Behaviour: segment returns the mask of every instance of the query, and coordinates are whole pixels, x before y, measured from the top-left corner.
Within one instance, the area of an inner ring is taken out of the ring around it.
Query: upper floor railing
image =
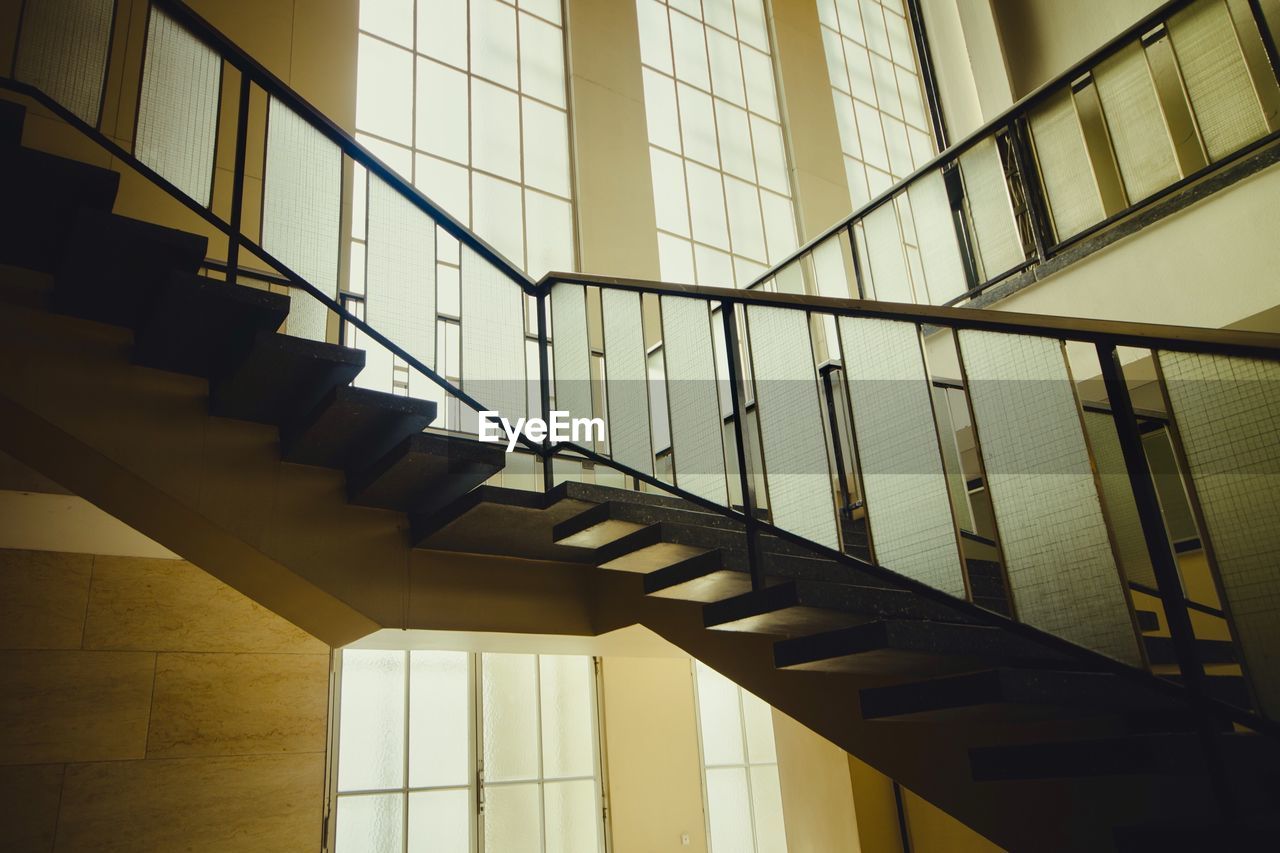
[[[605,417],[608,431],[594,444],[522,440],[536,488],[593,468],[616,483],[669,492],[742,525],[754,584],[765,584],[757,544],[765,533],[910,590],[980,621],[1019,632],[1127,676],[1146,678],[1137,612],[1148,604],[1161,609],[1175,643],[1180,674],[1208,712],[1272,732],[1280,709],[1280,666],[1274,659],[1280,615],[1280,466],[1280,337],[1264,334],[1071,319],[792,293],[716,289],[563,274],[533,282],[178,0],[135,0],[147,27],[144,47],[129,52],[111,0],[28,0],[4,87],[28,96],[89,137],[192,214],[188,224],[125,184],[117,209],[211,234],[210,271],[250,286],[288,286],[293,295],[288,334],[359,345],[368,358],[360,380],[387,391],[439,398],[461,411],[496,410],[509,420],[558,410]],[[1220,606],[1263,717],[1211,701],[1186,600]],[[995,169],[980,140],[969,140],[936,172],[916,176],[902,193],[927,184],[948,198],[948,168],[976,187],[973,170]],[[437,301],[456,303],[457,354],[437,332]],[[978,562],[997,568],[999,593],[980,594],[973,571]],[[366,243],[357,276],[345,248],[357,228]],[[1182,562],[1175,544],[1198,541],[1203,565]],[[855,519],[870,539],[855,543]]]
[[[1280,137],[1280,4],[1272,0],[1170,0],[1041,87],[758,277],[748,287],[929,305],[961,305],[998,282],[1044,262]]]

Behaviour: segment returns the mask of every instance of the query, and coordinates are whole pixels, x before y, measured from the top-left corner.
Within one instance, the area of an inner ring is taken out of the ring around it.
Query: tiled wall
[[[320,847],[328,682],[328,647],[188,563],[175,560],[0,550],[0,792],[7,816],[0,834],[0,850],[45,851],[153,850],[315,851]]]

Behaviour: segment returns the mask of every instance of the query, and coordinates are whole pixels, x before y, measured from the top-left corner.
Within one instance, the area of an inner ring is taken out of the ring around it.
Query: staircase
[[[435,403],[351,386],[364,365],[364,351],[286,335],[290,297],[200,276],[206,238],[112,214],[118,174],[20,146],[24,109],[0,100],[0,171],[9,190],[0,229],[0,292],[4,298],[4,371],[0,379],[4,448],[216,572],[228,562],[178,534],[128,497],[136,478],[161,478],[146,468],[186,452],[179,446],[185,420],[254,439],[220,447],[218,461],[233,468],[224,484],[236,501],[264,466],[284,479],[328,469],[303,510],[287,520],[313,540],[293,549],[253,538],[197,498],[186,507],[274,564],[227,571],[224,578],[332,642],[345,642],[378,627],[441,627],[448,619],[413,613],[412,597],[441,593],[442,587],[397,585],[397,548],[493,567],[519,594],[531,571],[556,574],[585,596],[588,624],[565,629],[599,633],[637,622],[654,630],[1011,850],[1155,850],[1211,837],[1217,849],[1251,849],[1274,822],[1280,750],[1274,738],[1218,724],[1206,732],[1183,691],[952,598],[929,594],[866,560],[865,541],[844,558],[766,533],[757,539],[765,587],[753,590],[743,523],[676,498],[568,481],[544,493],[484,485],[505,463],[502,448],[430,429],[438,414]],[[969,561],[976,600],[1005,601],[998,573],[981,561]],[[135,429],[134,457],[101,442],[92,466],[86,446],[119,429]],[[1169,638],[1148,636],[1145,649],[1153,664],[1171,660]],[[1206,660],[1230,661],[1231,644],[1203,641]],[[116,472],[81,484],[73,468],[108,465]],[[374,566],[358,585],[364,565],[351,556],[375,559],[388,547],[390,570]],[[482,584],[495,576],[462,573],[446,584]],[[109,380],[101,395],[75,393],[83,383]],[[113,415],[123,408],[142,412],[120,425]],[[346,568],[337,572],[322,553],[333,550]],[[377,528],[377,545],[364,538],[347,535]],[[375,527],[351,525],[349,517],[374,518]],[[1141,618],[1147,631],[1157,628],[1154,612]]]

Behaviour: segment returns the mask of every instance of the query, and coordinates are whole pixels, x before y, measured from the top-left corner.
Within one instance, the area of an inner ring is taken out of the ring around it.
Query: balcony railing
[[[110,0],[27,2],[5,87],[37,101],[185,207],[226,249],[208,265],[232,283],[288,285],[294,296],[287,333],[331,341],[354,329],[385,391],[440,396],[463,411],[496,410],[510,420],[557,409],[606,417],[609,432],[595,445],[522,441],[541,470],[541,489],[567,474],[556,463],[610,472],[613,482],[671,493],[741,523],[750,543],[769,533],[993,624],[1034,638],[1128,677],[1146,679],[1133,585],[1152,591],[1174,638],[1180,672],[1197,705],[1211,715],[1280,734],[1280,666],[1274,658],[1280,621],[1280,430],[1280,335],[1023,315],[875,300],[694,287],[557,273],[534,283],[181,2],[151,0],[141,60],[123,51]],[[951,198],[960,180],[963,217],[947,206],[955,235],[973,233],[982,269],[1000,270],[1008,246],[1023,245],[1010,202],[1003,238],[976,196],[1008,185],[1002,143],[980,133],[916,176],[897,195]],[[1209,577],[1253,688],[1253,711],[1209,700],[1186,601],[1191,596],[1173,544],[1178,502],[1209,563]],[[436,340],[437,256],[455,260],[461,280],[460,365],[442,364]],[[795,259],[818,270],[834,245],[841,270],[865,263],[853,249],[888,216],[903,233],[896,195]],[[977,606],[969,567],[975,559],[998,564],[1013,619]],[[341,294],[339,266],[355,218],[366,239],[362,294]],[[1058,96],[1046,89],[1018,107],[1003,134],[1031,132]],[[1227,5],[1201,0],[1171,14],[1167,28],[1174,42],[1199,9]],[[871,539],[865,556],[851,556],[846,521],[857,515]],[[1162,436],[1169,468],[1143,440],[1153,422]],[[133,123],[132,137],[116,142],[104,129],[108,109],[118,127]],[[918,235],[931,207],[911,205]],[[766,583],[751,546],[753,583]]]
[[[749,288],[932,305],[961,305],[1003,280],[1043,262],[1280,138],[1280,58],[1276,46],[1280,25],[1280,4],[1272,0],[1175,0],[1164,4],[1067,70],[758,277]]]

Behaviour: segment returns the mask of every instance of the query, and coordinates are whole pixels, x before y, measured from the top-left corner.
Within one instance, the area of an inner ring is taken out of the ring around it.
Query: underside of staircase
[[[765,587],[752,591],[745,532],[739,522],[667,496],[568,482],[543,494],[485,485],[505,464],[501,447],[434,430],[435,403],[354,387],[365,360],[361,350],[288,336],[289,296],[200,276],[207,247],[202,237],[113,214],[118,174],[21,147],[23,109],[0,100],[0,168],[7,191],[0,217],[0,448],[334,646],[389,628],[597,635],[636,624],[649,628],[1006,848],[1020,850],[1250,849],[1268,836],[1280,779],[1274,740],[1221,727],[1198,733],[1186,697],[1148,676],[1119,674],[1085,653],[1017,631],[963,603],[925,595],[864,562],[865,542],[849,519],[847,559],[765,535],[759,542]],[[1206,736],[1215,742],[1238,811],[1221,811],[1203,746]],[[980,597],[997,612],[1004,596],[996,575]],[[1169,659],[1168,640],[1148,638],[1150,660]]]

